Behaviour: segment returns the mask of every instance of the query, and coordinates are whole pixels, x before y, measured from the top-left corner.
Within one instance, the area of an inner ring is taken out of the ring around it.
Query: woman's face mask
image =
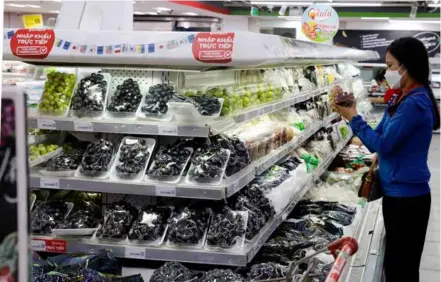
[[[402,74],[399,73],[400,69],[401,71],[402,66],[397,70],[386,70],[385,77],[391,89],[399,89],[401,86],[401,80],[403,76],[407,71],[406,71]]]

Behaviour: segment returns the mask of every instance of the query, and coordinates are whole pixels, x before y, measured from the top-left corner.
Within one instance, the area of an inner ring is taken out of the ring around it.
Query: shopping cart
[[[270,279],[266,280],[256,281],[254,282],[283,282],[281,281],[290,282],[303,282],[307,277],[311,277],[310,273],[317,265],[319,261],[311,259],[321,253],[329,252],[333,255],[335,259],[331,269],[325,281],[326,282],[338,282],[344,268],[349,258],[358,251],[358,243],[353,237],[345,237],[330,243],[325,247],[312,254],[308,255],[301,259],[295,262],[291,262],[285,277],[283,278]],[[304,263],[308,263],[307,269],[300,275],[293,275],[298,272],[299,266]]]

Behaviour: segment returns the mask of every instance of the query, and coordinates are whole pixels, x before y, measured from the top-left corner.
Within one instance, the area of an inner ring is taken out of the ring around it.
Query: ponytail
[[[434,130],[440,129],[440,124],[441,120],[440,116],[440,112],[437,101],[436,100],[429,82],[428,80],[424,85],[427,90],[429,94],[429,97],[432,103],[433,107],[434,118],[433,129]]]

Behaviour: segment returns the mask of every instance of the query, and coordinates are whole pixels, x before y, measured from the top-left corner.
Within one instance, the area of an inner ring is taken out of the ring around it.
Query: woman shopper
[[[401,89],[400,94],[395,96],[390,102],[379,125],[374,130],[358,115],[355,106],[349,107],[336,106],[338,112],[348,121],[355,135],[359,137],[366,147],[372,152],[377,152],[379,159],[379,177],[383,192],[383,214],[386,233],[386,246],[384,266],[387,282],[419,282],[419,269],[430,211],[431,199],[429,184],[430,174],[427,163],[429,147],[432,139],[432,130],[440,128],[440,113],[435,99],[429,84],[429,68],[428,55],[424,44],[415,38],[407,37],[398,39],[391,43],[387,50],[386,61],[388,69],[385,76],[391,88]]]

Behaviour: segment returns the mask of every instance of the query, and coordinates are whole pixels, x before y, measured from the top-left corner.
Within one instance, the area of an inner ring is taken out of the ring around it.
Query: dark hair
[[[424,85],[428,92],[433,106],[433,110],[435,119],[433,128],[435,130],[440,128],[440,115],[439,108],[430,85],[429,76],[430,72],[429,63],[429,59],[427,51],[423,43],[418,39],[411,37],[403,37],[392,42],[387,49],[390,54],[397,59],[402,66],[406,69],[408,74],[418,83]]]
[[[383,82],[381,81],[385,80],[385,75],[386,69],[382,69],[378,70],[375,76],[375,80],[378,82]]]

